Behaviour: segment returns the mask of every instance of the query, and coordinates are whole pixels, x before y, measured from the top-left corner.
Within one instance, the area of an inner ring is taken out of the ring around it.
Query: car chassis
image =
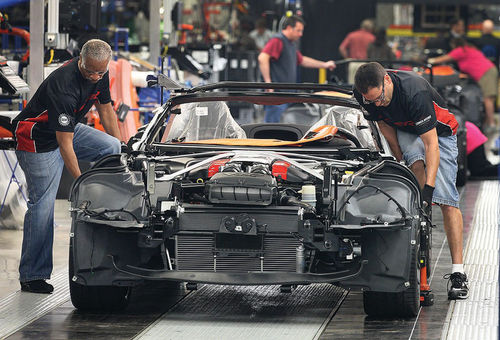
[[[288,287],[301,284],[328,283],[351,289],[363,289],[365,313],[376,316],[415,316],[421,303],[433,304],[427,280],[431,250],[431,221],[423,206],[418,182],[410,170],[393,159],[386,142],[372,122],[355,128],[370,130],[376,148],[366,148],[352,132],[336,127],[334,133],[316,142],[289,146],[254,146],[160,141],[169,117],[178,113],[181,104],[220,101],[246,101],[254,104],[317,103],[362,112],[354,99],[306,92],[323,90],[350,93],[347,89],[333,85],[241,83],[226,82],[189,89],[170,88],[176,95],[157,111],[152,121],[129,140],[129,152],[103,158],[74,182],[71,190],[70,291],[73,304],[83,310],[101,309],[112,310],[124,308],[129,300],[131,288],[151,280],[161,280],[194,283],[244,285],[281,285]],[[305,186],[314,191],[312,197],[304,200]],[[267,88],[284,91],[272,93],[253,91]]]

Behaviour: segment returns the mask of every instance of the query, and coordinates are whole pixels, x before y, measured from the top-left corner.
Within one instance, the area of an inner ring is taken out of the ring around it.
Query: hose
[[[46,66],[51,64],[53,60],[54,56],[54,49],[50,49],[50,57],[47,63],[46,62]]]
[[[303,202],[299,200],[295,197],[284,194],[280,198],[280,204],[287,205],[298,206],[303,208],[308,211],[310,211],[315,214],[316,212],[315,207],[305,202]]]

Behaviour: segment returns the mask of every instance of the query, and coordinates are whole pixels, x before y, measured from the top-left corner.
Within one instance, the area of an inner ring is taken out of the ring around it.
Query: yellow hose
[[[161,56],[164,57],[167,55],[168,49],[168,45],[165,45],[163,52]]]
[[[53,60],[54,54],[54,50],[52,49],[50,49],[50,57],[47,63],[45,64],[47,65],[51,64],[51,63]]]

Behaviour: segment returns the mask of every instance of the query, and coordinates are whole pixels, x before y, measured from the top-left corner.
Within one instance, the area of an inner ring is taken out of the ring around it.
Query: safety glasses
[[[363,104],[367,105],[372,104],[376,104],[374,103],[380,102],[382,103],[385,99],[385,78],[383,81],[382,87],[382,91],[381,93],[376,99],[372,100],[368,100],[363,96],[362,95],[363,100]]]

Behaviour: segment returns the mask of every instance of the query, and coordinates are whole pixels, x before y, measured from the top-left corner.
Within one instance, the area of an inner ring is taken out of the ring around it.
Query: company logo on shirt
[[[61,126],[68,126],[70,123],[70,119],[68,115],[64,113],[61,113],[58,118],[58,121]]]
[[[418,121],[415,123],[417,127],[418,126],[421,125],[425,123],[431,119],[431,116],[427,116],[427,117],[419,121]]]

